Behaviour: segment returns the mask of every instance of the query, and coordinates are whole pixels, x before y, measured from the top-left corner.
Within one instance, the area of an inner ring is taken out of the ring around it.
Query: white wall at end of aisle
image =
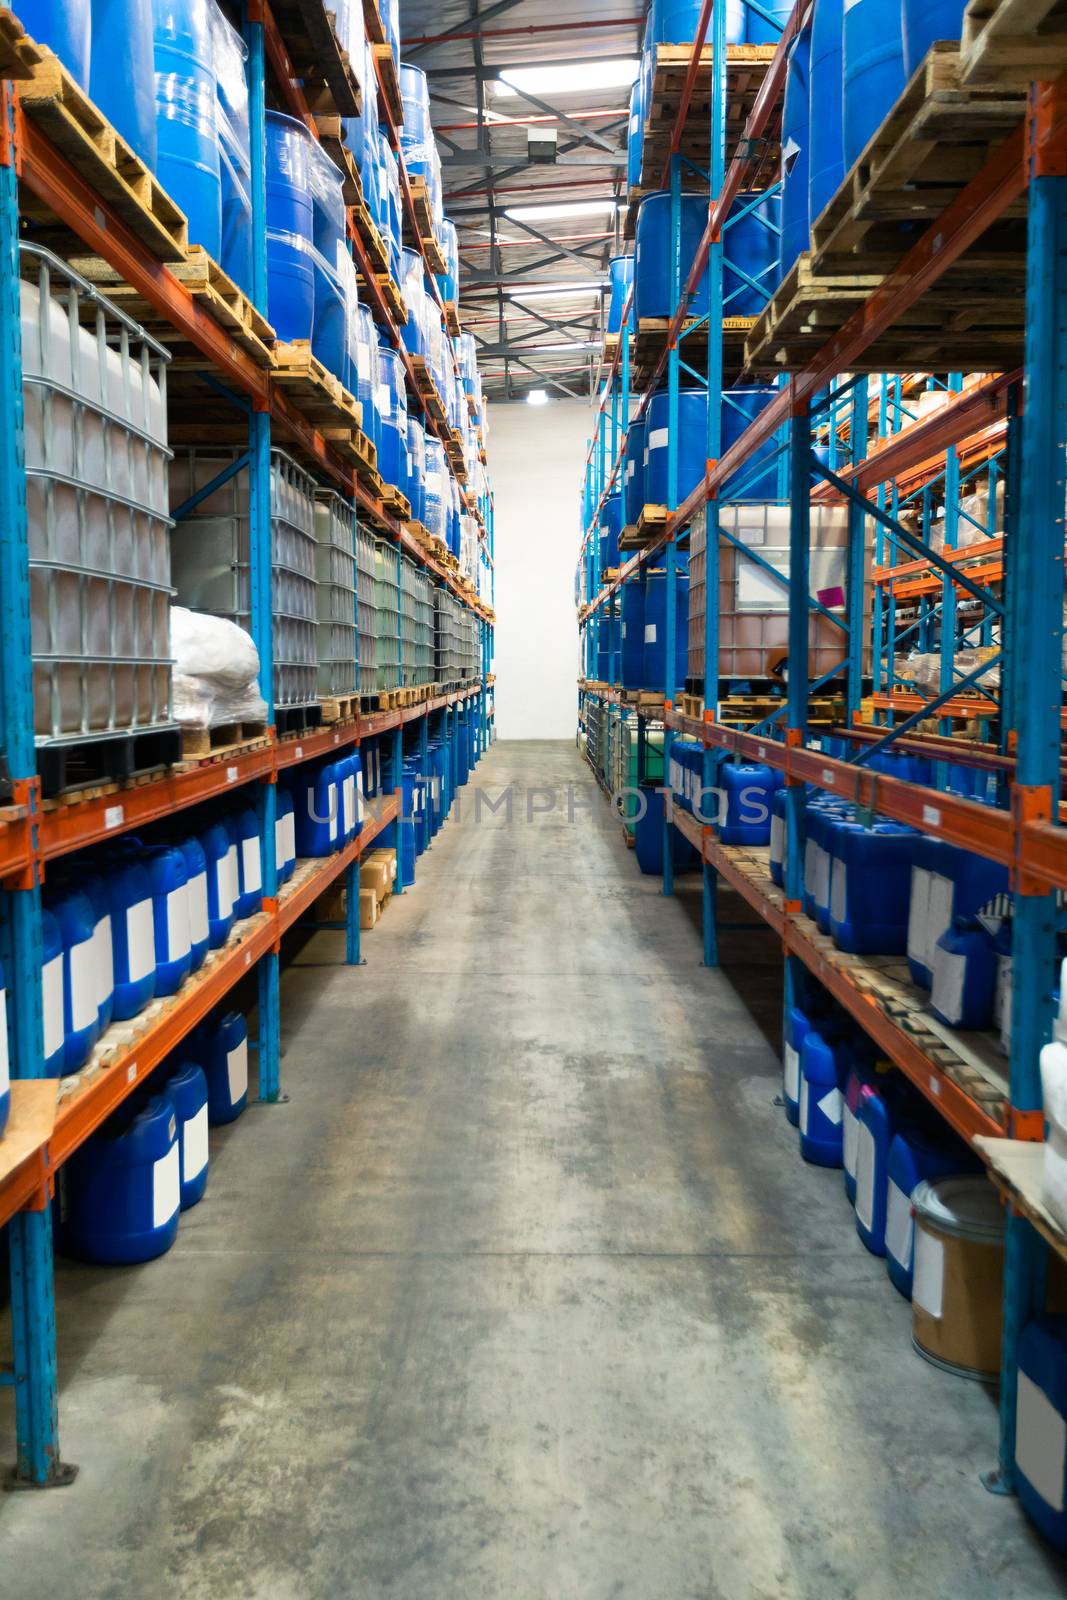
[[[590,425],[590,409],[585,402],[560,399],[535,408],[521,401],[491,406],[490,467],[495,499],[495,598],[498,623],[495,640],[497,731],[502,739],[572,739],[576,714],[577,625],[574,598],[574,571],[580,510],[575,486],[581,482]]]

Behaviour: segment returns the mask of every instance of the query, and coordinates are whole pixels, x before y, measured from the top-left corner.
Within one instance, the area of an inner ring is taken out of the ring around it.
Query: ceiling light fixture
[[[605,282],[567,283],[557,285],[532,287],[528,289],[509,289],[506,296],[511,300],[522,301],[526,300],[589,295],[598,296],[605,292],[608,286]]]
[[[598,199],[531,205],[505,208],[504,215],[512,221],[545,221],[555,219],[607,213],[616,210],[620,203],[613,196]]]
[[[547,391],[543,389],[531,389],[528,393],[526,398],[528,404],[538,406],[547,404],[549,400],[549,396]]]
[[[509,70],[491,83],[496,97],[514,96],[517,92],[526,90],[537,96],[590,91],[618,87],[629,88],[638,76],[640,59],[627,57],[568,64]]]

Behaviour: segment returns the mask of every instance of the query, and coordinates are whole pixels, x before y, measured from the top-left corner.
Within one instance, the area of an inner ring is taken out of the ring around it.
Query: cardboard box
[[[371,889],[380,903],[392,890],[389,864],[382,860],[367,859],[360,867],[360,889]]]
[[[397,857],[395,848],[380,847],[370,852],[366,858],[367,862],[382,861],[386,862],[388,866],[388,875],[387,886],[389,893],[394,889],[396,880],[396,865]]]
[[[377,896],[372,888],[361,888],[359,897],[360,917],[360,930],[368,930],[373,929],[378,920],[379,913]]]

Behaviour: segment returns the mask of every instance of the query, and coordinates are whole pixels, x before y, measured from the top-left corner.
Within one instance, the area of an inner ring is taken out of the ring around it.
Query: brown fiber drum
[[[950,1177],[918,1185],[911,1198],[916,1223],[913,1292],[913,1341],[920,1354],[933,1363],[959,1375],[985,1380],[997,1379],[1000,1365],[1005,1218],[996,1192],[984,1177]]]

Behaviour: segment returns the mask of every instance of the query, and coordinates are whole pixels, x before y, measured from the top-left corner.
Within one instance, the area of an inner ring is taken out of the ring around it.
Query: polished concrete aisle
[[[910,1348],[908,1309],[857,1239],[838,1173],[805,1168],[781,1109],[774,1035],[778,954],[765,932],[742,934],[726,973],[703,970],[691,888],[668,901],[641,875],[574,749],[561,744],[497,745],[476,774],[491,799],[514,784],[513,814],[474,814],[474,791],[419,865],[418,882],[365,938],[365,968],[338,966],[336,937],[319,935],[283,980],[286,1106],[253,1109],[213,1145],[209,1191],[165,1259],[126,1273],[63,1267],[59,1295],[62,1449],[82,1470],[73,1489],[0,1499],[0,1594],[91,1600],[646,1600],[1011,1600],[1067,1593],[1067,1584],[1013,1502],[988,1495],[978,1480],[995,1455],[995,1410],[985,1390],[929,1367]],[[11,1459],[9,1396],[2,1398],[0,1450]]]

